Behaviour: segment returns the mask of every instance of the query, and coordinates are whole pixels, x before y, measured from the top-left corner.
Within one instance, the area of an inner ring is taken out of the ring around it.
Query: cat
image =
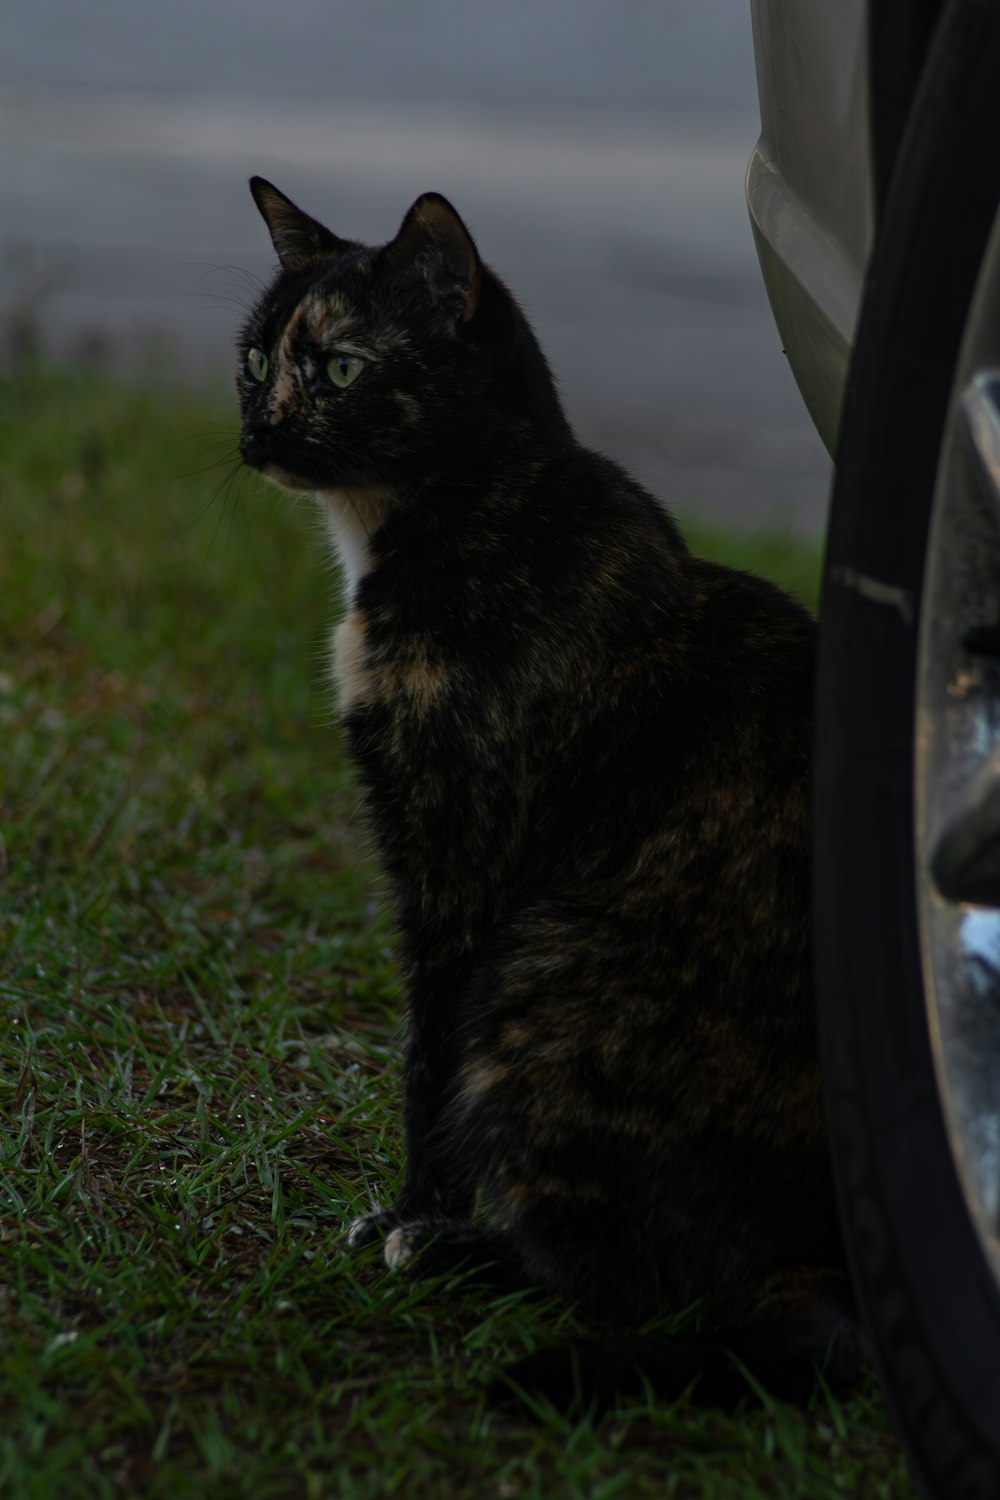
[[[697,1378],[698,1399],[732,1403],[748,1390],[734,1357],[778,1394],[808,1395],[818,1362],[832,1384],[849,1384],[865,1359],[851,1307],[825,1136],[810,984],[808,811],[815,623],[772,583],[694,557],[666,509],[618,465],[577,442],[535,334],[448,200],[429,192],[416,199],[390,243],[374,248],[335,235],[258,176],[250,188],[270,233],[280,268],[241,333],[238,383],[243,461],[282,488],[315,494],[343,568],[348,606],[331,648],[340,715],[393,901],[406,986],[405,1179],[394,1200],[352,1224],[352,1247],[383,1240],[386,1264],[419,1275],[470,1265],[500,1285],[537,1286],[575,1301],[603,1333],[574,1347],[543,1350],[512,1368],[509,1386],[600,1406],[648,1383],[673,1398]],[[675,1341],[640,1337],[633,1330],[656,1313],[706,1300],[704,1331]]]

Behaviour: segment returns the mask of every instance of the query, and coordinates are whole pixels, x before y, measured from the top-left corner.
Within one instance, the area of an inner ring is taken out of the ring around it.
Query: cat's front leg
[[[354,1218],[347,1227],[347,1244],[350,1249],[361,1249],[385,1238],[387,1262],[393,1269],[396,1261],[389,1258],[389,1240],[402,1226],[445,1219],[449,1222],[467,1222],[471,1218],[472,1194],[462,1185],[444,1185],[436,1175],[422,1167],[422,1154],[419,1150],[416,1154],[416,1169],[409,1163],[404,1184],[395,1201]]]
[[[346,1232],[347,1244],[350,1249],[360,1249],[372,1244],[392,1231],[398,1223],[394,1205],[387,1206],[356,1217],[349,1224]]]
[[[426,972],[411,986],[403,1087],[406,1160],[403,1184],[393,1201],[356,1218],[348,1227],[348,1243],[351,1248],[365,1247],[388,1235],[396,1226],[417,1221],[467,1222],[471,1217],[475,1190],[459,1167],[458,1154],[443,1127],[442,1113],[451,1093],[457,1062],[451,1027],[443,1025],[444,1008],[429,986]],[[452,976],[452,988],[458,985],[458,974]]]
[[[458,1271],[466,1273],[478,1284],[500,1291],[521,1290],[533,1284],[522,1258],[506,1235],[471,1223],[437,1219],[423,1219],[397,1225],[387,1235],[384,1248],[385,1263],[390,1270],[401,1271],[416,1279],[449,1274]]]

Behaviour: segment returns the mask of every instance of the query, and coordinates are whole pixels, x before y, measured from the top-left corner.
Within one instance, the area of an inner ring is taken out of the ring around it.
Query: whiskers
[[[175,447],[198,443],[200,448],[193,455],[195,466],[175,473],[173,478],[178,481],[190,480],[217,473],[219,477],[204,502],[190,519],[170,540],[168,545],[176,548],[217,505],[218,511],[208,548],[209,555],[214,548],[228,514],[226,547],[228,551],[237,511],[252,471],[244,464],[239,452],[238,431],[232,427],[208,427],[178,439]]]
[[[202,262],[191,262],[192,266],[200,267],[204,273],[197,279],[196,285],[199,289],[188,293],[191,298],[216,308],[223,308],[238,314],[242,320],[250,315],[266,293],[266,284],[255,274],[242,267],[234,265],[220,265]],[[229,281],[222,284],[220,290],[213,287],[202,289],[204,283],[213,277],[228,277]]]
[[[227,552],[231,541],[233,527],[238,509],[252,472],[238,457],[230,466],[211,497],[210,505],[220,498],[222,502],[209,545],[209,553],[214,548],[220,529],[228,511],[229,519],[226,535],[226,548]]]
[[[171,476],[176,480],[187,480],[212,471],[228,460],[239,459],[238,429],[231,425],[214,427],[207,425],[195,432],[183,434],[170,445],[170,451],[175,452],[182,449],[185,457],[197,466],[176,472]]]

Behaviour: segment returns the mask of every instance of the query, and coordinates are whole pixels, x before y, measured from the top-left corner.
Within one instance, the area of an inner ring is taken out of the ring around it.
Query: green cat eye
[[[257,381],[263,381],[266,377],[268,366],[267,355],[257,348],[250,348],[247,357],[247,364],[251,373]]]
[[[327,364],[327,373],[333,384],[342,389],[350,385],[357,378],[366,361],[360,357],[344,353],[334,354]]]

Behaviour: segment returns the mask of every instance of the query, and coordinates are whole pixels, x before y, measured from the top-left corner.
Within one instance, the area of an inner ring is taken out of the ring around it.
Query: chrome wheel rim
[[[917,903],[924,984],[937,1082],[947,1133],[969,1212],[995,1276],[1000,1280],[1000,218],[998,214],[981,269],[954,382],[938,470],[921,597],[916,691],[915,812]]]

